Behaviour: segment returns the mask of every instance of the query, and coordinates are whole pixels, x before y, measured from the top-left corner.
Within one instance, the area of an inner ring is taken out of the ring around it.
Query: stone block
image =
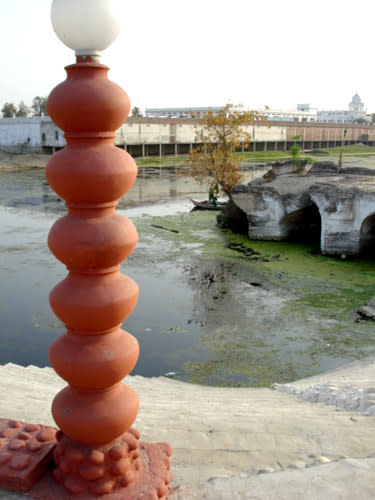
[[[2,418],[0,420],[0,488],[22,492],[29,490],[50,465],[53,459],[53,450],[56,444],[56,428],[21,422],[21,421]]]

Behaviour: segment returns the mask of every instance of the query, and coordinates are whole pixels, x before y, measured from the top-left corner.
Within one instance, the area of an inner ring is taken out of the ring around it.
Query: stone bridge
[[[298,240],[304,242],[320,242],[320,248],[323,254],[336,255],[372,254],[375,250],[375,170],[360,168],[345,168],[337,175],[335,165],[331,162],[317,162],[307,173],[301,174],[296,173],[295,167],[290,165],[274,167],[262,178],[245,185],[237,185],[232,192],[233,202],[247,215],[248,225],[248,234],[250,239],[272,240]]]

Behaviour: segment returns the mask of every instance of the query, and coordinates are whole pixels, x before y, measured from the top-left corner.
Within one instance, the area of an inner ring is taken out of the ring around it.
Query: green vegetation
[[[3,106],[2,110],[1,110],[3,118],[11,118],[16,115],[17,111],[17,110],[16,106],[12,103],[6,102]]]
[[[184,155],[176,156],[168,155],[170,156],[156,157],[135,158],[136,163],[139,167],[150,166],[166,167],[177,166],[181,166],[185,163],[188,158],[188,155]]]
[[[47,115],[46,106],[47,101],[47,97],[37,96],[33,98],[32,104],[30,109],[22,100],[19,102],[18,107],[13,103],[6,102],[1,110],[2,116],[4,118],[10,118],[14,116],[20,117],[24,117],[28,116],[31,112],[35,116]]]
[[[300,157],[299,152],[300,154],[301,146],[296,142],[294,144],[294,145],[289,148],[289,153],[291,154],[293,161],[296,166],[299,166],[300,161]],[[300,141],[301,137],[300,135],[295,135],[295,136],[291,138],[295,141],[296,141]]]
[[[142,117],[143,115],[140,109],[141,108],[134,106],[136,107],[133,107],[131,112],[131,116],[138,117]]]
[[[375,155],[375,146],[368,146],[361,144],[356,144],[354,145],[348,145],[343,147],[343,154],[346,156],[358,156]],[[318,152],[314,152],[314,155],[318,155],[320,151],[324,156],[328,155],[333,156],[339,156],[341,151],[341,147],[336,147],[334,148],[323,148]]]
[[[242,166],[252,163],[260,163],[271,162],[281,160],[292,159],[291,153],[280,151],[270,151],[266,152],[260,151],[253,152],[247,151],[243,153],[234,153],[234,156],[242,159],[238,162]],[[169,156],[157,157],[135,158],[136,163],[140,167],[148,166],[169,167],[174,166],[183,168],[188,158],[188,155],[183,155],[177,156],[167,155]],[[302,154],[300,158],[305,158]]]
[[[18,108],[16,114],[17,117],[25,117],[30,113],[30,109],[29,107],[25,105],[24,101],[20,101],[19,105],[18,103]]]
[[[291,152],[277,151],[246,151],[242,153],[234,153],[234,156],[241,158],[240,165],[245,165],[259,162],[263,163],[289,159],[293,159]],[[188,159],[188,155],[175,156],[171,156],[158,157],[136,158],[136,162],[138,166],[157,166],[162,167],[175,166],[182,167]],[[375,155],[375,147],[358,144],[343,147],[343,153],[345,157],[355,156],[362,157],[362,156]],[[323,148],[319,150],[315,150],[314,153],[308,152],[308,156],[299,150],[299,158],[302,159],[310,158],[312,155],[316,160],[321,155],[328,160],[332,157],[339,157],[341,150],[341,147],[334,148]]]
[[[279,151],[266,151],[268,152],[260,151],[246,151],[243,153],[234,153],[240,155],[244,158],[241,163],[245,164],[247,163],[266,162],[270,162],[280,160],[291,159],[292,157],[289,152]]]
[[[31,107],[34,116],[38,116],[47,115],[47,109],[46,109],[48,97],[44,96],[37,96],[33,98]]]

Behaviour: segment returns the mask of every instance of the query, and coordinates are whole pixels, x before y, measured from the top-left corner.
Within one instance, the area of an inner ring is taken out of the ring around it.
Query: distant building
[[[316,121],[317,111],[308,104],[298,104],[296,110],[277,110],[266,108],[259,110],[258,111],[266,117],[270,121],[292,121],[311,122]],[[204,115],[210,110],[216,113],[222,110],[224,106],[222,107],[204,107],[182,108],[146,108],[145,113],[145,117],[166,118],[190,118],[194,116]],[[235,106],[236,109],[244,111],[250,110],[250,108],[246,109],[243,105]]]
[[[336,110],[318,111],[317,116],[318,122],[341,123],[348,123],[367,122],[368,120],[366,109],[364,109],[364,105],[358,93],[356,93],[349,104],[349,110]]]
[[[54,150],[64,147],[65,143],[63,133],[52,121],[50,117],[46,116],[35,116],[31,117],[0,118],[0,149],[18,153],[27,152],[42,152],[44,147]]]
[[[265,109],[259,110],[267,119],[269,121],[277,121],[300,122],[315,122],[317,118],[317,110],[309,105],[311,104],[297,104],[297,110],[285,110]]]
[[[191,118],[197,115],[204,115],[210,110],[216,113],[222,110],[224,107],[194,107],[190,108],[146,108],[145,113],[145,117],[168,118]]]
[[[292,110],[286,110],[266,108],[257,110],[265,116],[268,121],[305,122],[349,123],[368,122],[369,119],[360,96],[356,93],[349,104],[349,110],[337,110],[319,111],[308,104],[297,104],[297,108]],[[202,115],[211,110],[215,113],[223,109],[223,107],[195,107],[191,108],[146,108],[145,117],[166,118],[190,118],[197,115]],[[245,111],[250,109],[242,106],[236,106],[237,109]]]

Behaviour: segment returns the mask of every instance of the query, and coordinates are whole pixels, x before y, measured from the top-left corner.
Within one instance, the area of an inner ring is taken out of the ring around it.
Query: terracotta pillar
[[[129,98],[123,90],[107,78],[108,67],[99,63],[100,53],[113,42],[118,33],[119,24],[114,12],[115,2],[111,0],[54,0],[51,10],[53,26],[60,39],[69,47],[76,51],[77,61],[66,68],[68,78],[53,90],[47,102],[48,113],[56,125],[65,132],[66,147],[53,155],[47,166],[46,173],[49,184],[65,201],[69,212],[52,226],[47,242],[53,254],[67,267],[68,276],[51,291],[50,303],[55,315],[66,325],[66,332],[50,346],[50,362],[56,371],[69,385],[54,398],[52,412],[59,429],[7,419],[0,419],[0,487],[28,492],[29,497],[47,500],[88,500],[100,498],[104,500],[165,500],[169,491],[171,446],[165,443],[152,444],[139,442],[140,433],[131,427],[137,416],[139,404],[137,393],[121,381],[134,368],[139,352],[138,342],[132,335],[121,329],[121,325],[134,308],[138,295],[138,286],[132,279],[120,273],[120,264],[135,248],[139,235],[130,220],[116,212],[117,200],[129,190],[136,177],[137,169],[134,161],[128,153],[114,145],[115,132],[127,118],[130,108]],[[38,481],[39,477],[50,465],[53,450],[54,467]]]
[[[55,223],[49,234],[48,245],[53,254],[68,267],[68,276],[51,291],[50,304],[55,314],[66,326],[67,331],[51,345],[49,353],[51,363],[56,372],[70,384],[55,397],[52,407],[53,416],[60,430],[54,456],[56,467],[49,478],[42,481],[33,492],[34,498],[57,499],[75,498],[145,499],[167,498],[171,477],[169,470],[171,447],[167,444],[152,445],[139,442],[140,433],[131,427],[138,413],[138,397],[134,390],[122,383],[122,379],[133,369],[138,357],[138,341],[119,326],[133,310],[138,296],[138,285],[132,280],[119,272],[120,264],[134,250],[138,238],[136,229],[130,220],[116,212],[117,199],[129,190],[136,178],[136,164],[128,153],[114,145],[115,132],[126,119],[130,109],[129,98],[121,88],[107,79],[108,68],[89,56],[77,57],[76,63],[67,67],[67,80],[56,87],[48,98],[47,109],[52,119],[65,133],[66,147],[54,155],[48,163],[46,173],[49,184],[66,202],[69,213]]]
[[[115,131],[127,117],[129,110],[129,99],[122,90],[106,78],[108,68],[96,62],[79,61],[67,68],[68,79],[52,91],[47,104],[48,114],[65,133],[67,146],[52,157],[47,166],[46,175],[50,186],[67,202],[68,214],[54,224],[49,234],[48,245],[53,254],[68,267],[69,275],[50,293],[50,303],[54,312],[67,327],[67,332],[51,345],[49,354],[52,366],[70,385],[55,398],[52,411],[57,424],[71,438],[84,443],[105,443],[119,436],[134,422],[138,409],[138,398],[134,392],[119,382],[134,368],[138,355],[138,343],[131,335],[120,330],[120,326],[135,306],[138,295],[137,283],[119,273],[120,262],[131,253],[137,242],[137,232],[132,222],[115,212],[117,199],[130,188],[136,178],[136,167],[132,158],[124,151],[114,146]],[[102,400],[98,407],[97,398]]]

